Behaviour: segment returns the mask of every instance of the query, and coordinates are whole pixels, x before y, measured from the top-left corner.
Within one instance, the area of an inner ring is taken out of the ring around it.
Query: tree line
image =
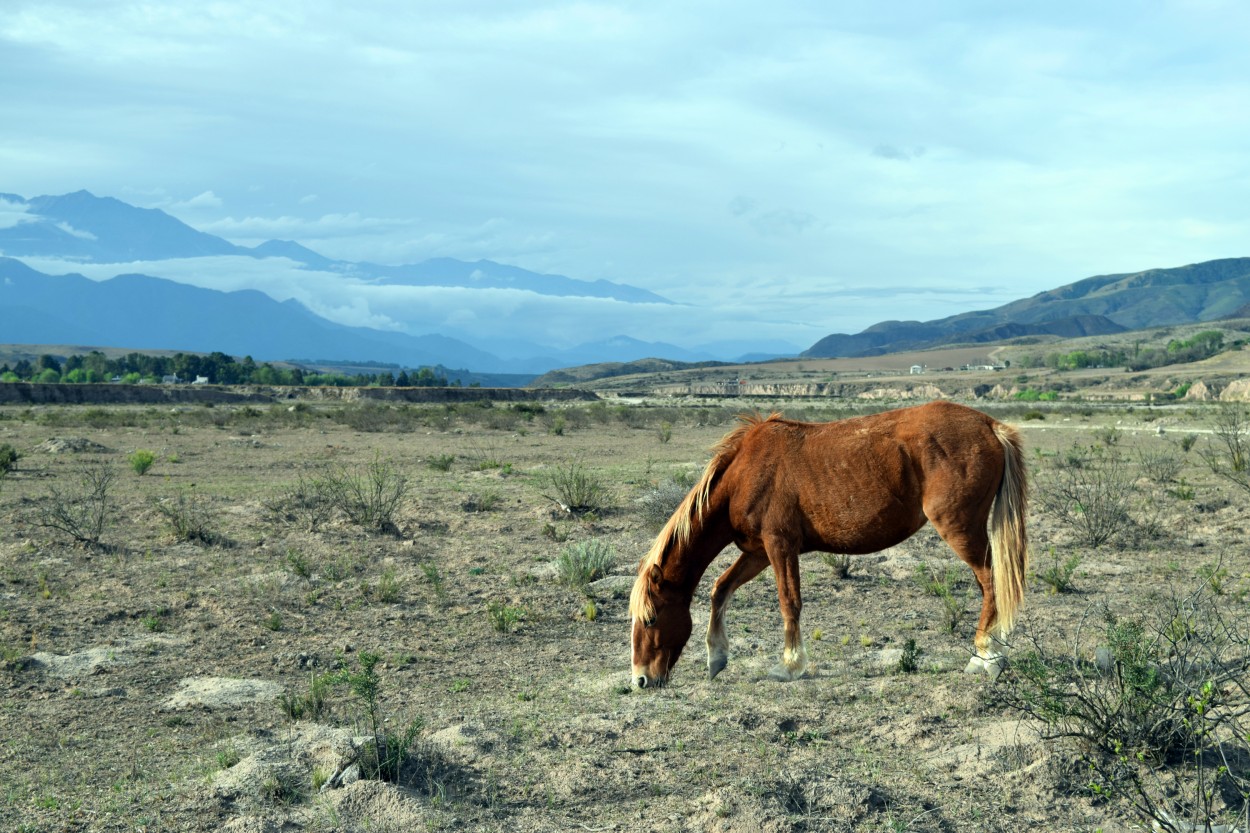
[[[1214,356],[1226,349],[1223,332],[1216,330],[1201,331],[1185,340],[1173,339],[1164,347],[1144,347],[1139,343],[1124,347],[1046,353],[1023,356],[1017,362],[1020,367],[1049,367],[1061,370],[1074,370],[1089,367],[1122,367],[1136,371],[1173,364],[1193,362]],[[1239,340],[1228,346],[1239,350],[1243,345]]]
[[[297,367],[277,367],[269,363],[257,363],[249,355],[238,361],[233,357],[217,351],[207,355],[179,353],[169,356],[159,356],[133,352],[118,358],[109,358],[98,350],[82,355],[77,354],[64,358],[49,354],[40,355],[35,360],[21,359],[12,364],[0,364],[0,382],[83,383],[158,383],[175,376],[179,382],[193,382],[202,377],[212,384],[228,385],[249,384],[283,386],[355,386],[444,387],[450,385],[441,368],[398,369],[375,372],[363,369],[358,373],[335,372],[321,373]]]

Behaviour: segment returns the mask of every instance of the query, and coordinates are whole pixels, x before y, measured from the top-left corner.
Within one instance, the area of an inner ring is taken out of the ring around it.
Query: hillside
[[[994,342],[1021,336],[1050,336],[1073,337],[1107,335],[1150,327],[1212,321],[1232,316],[1250,302],[1250,258],[1230,258],[1173,268],[1145,270],[1137,273],[1095,276],[989,310],[975,311],[926,322],[883,321],[855,335],[833,334],[820,339],[801,355],[806,358],[861,356],[929,348],[951,343]]]

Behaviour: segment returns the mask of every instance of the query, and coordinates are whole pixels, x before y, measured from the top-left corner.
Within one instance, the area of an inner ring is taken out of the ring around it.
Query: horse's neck
[[[695,523],[687,540],[671,549],[664,559],[662,568],[666,580],[681,588],[689,597],[693,597],[694,591],[705,572],[722,550],[732,542],[732,532],[726,518],[718,513],[709,513],[700,521]]]

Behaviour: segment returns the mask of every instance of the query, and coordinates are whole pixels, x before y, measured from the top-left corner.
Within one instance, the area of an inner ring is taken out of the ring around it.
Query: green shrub
[[[1075,755],[1060,749],[1061,759],[1075,758],[1087,790],[1096,797],[1125,804],[1151,828],[1170,832],[1233,829],[1246,815],[1250,783],[1250,721],[1250,642],[1239,614],[1228,617],[1208,588],[1200,587],[1191,594],[1167,598],[1142,618],[1125,618],[1105,608],[1101,612],[1102,626],[1093,645],[1082,631],[1044,642],[1033,635],[1031,648],[1016,652],[1005,676],[997,683],[997,693],[1007,705],[1040,723],[1045,740],[1074,746]],[[1025,634],[1017,634],[1016,644],[1023,647]]]
[[[12,445],[6,443],[0,445],[0,477],[2,477],[10,472],[15,466],[18,459],[20,459],[20,455]]]
[[[156,460],[156,456],[154,452],[146,449],[137,449],[128,456],[129,463],[132,469],[136,474],[141,476],[147,473]]]

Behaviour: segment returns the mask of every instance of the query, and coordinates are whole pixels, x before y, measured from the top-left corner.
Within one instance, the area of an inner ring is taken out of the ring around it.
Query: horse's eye
[[[643,621],[644,628],[651,628],[654,624],[656,620],[655,616],[644,620]]]

